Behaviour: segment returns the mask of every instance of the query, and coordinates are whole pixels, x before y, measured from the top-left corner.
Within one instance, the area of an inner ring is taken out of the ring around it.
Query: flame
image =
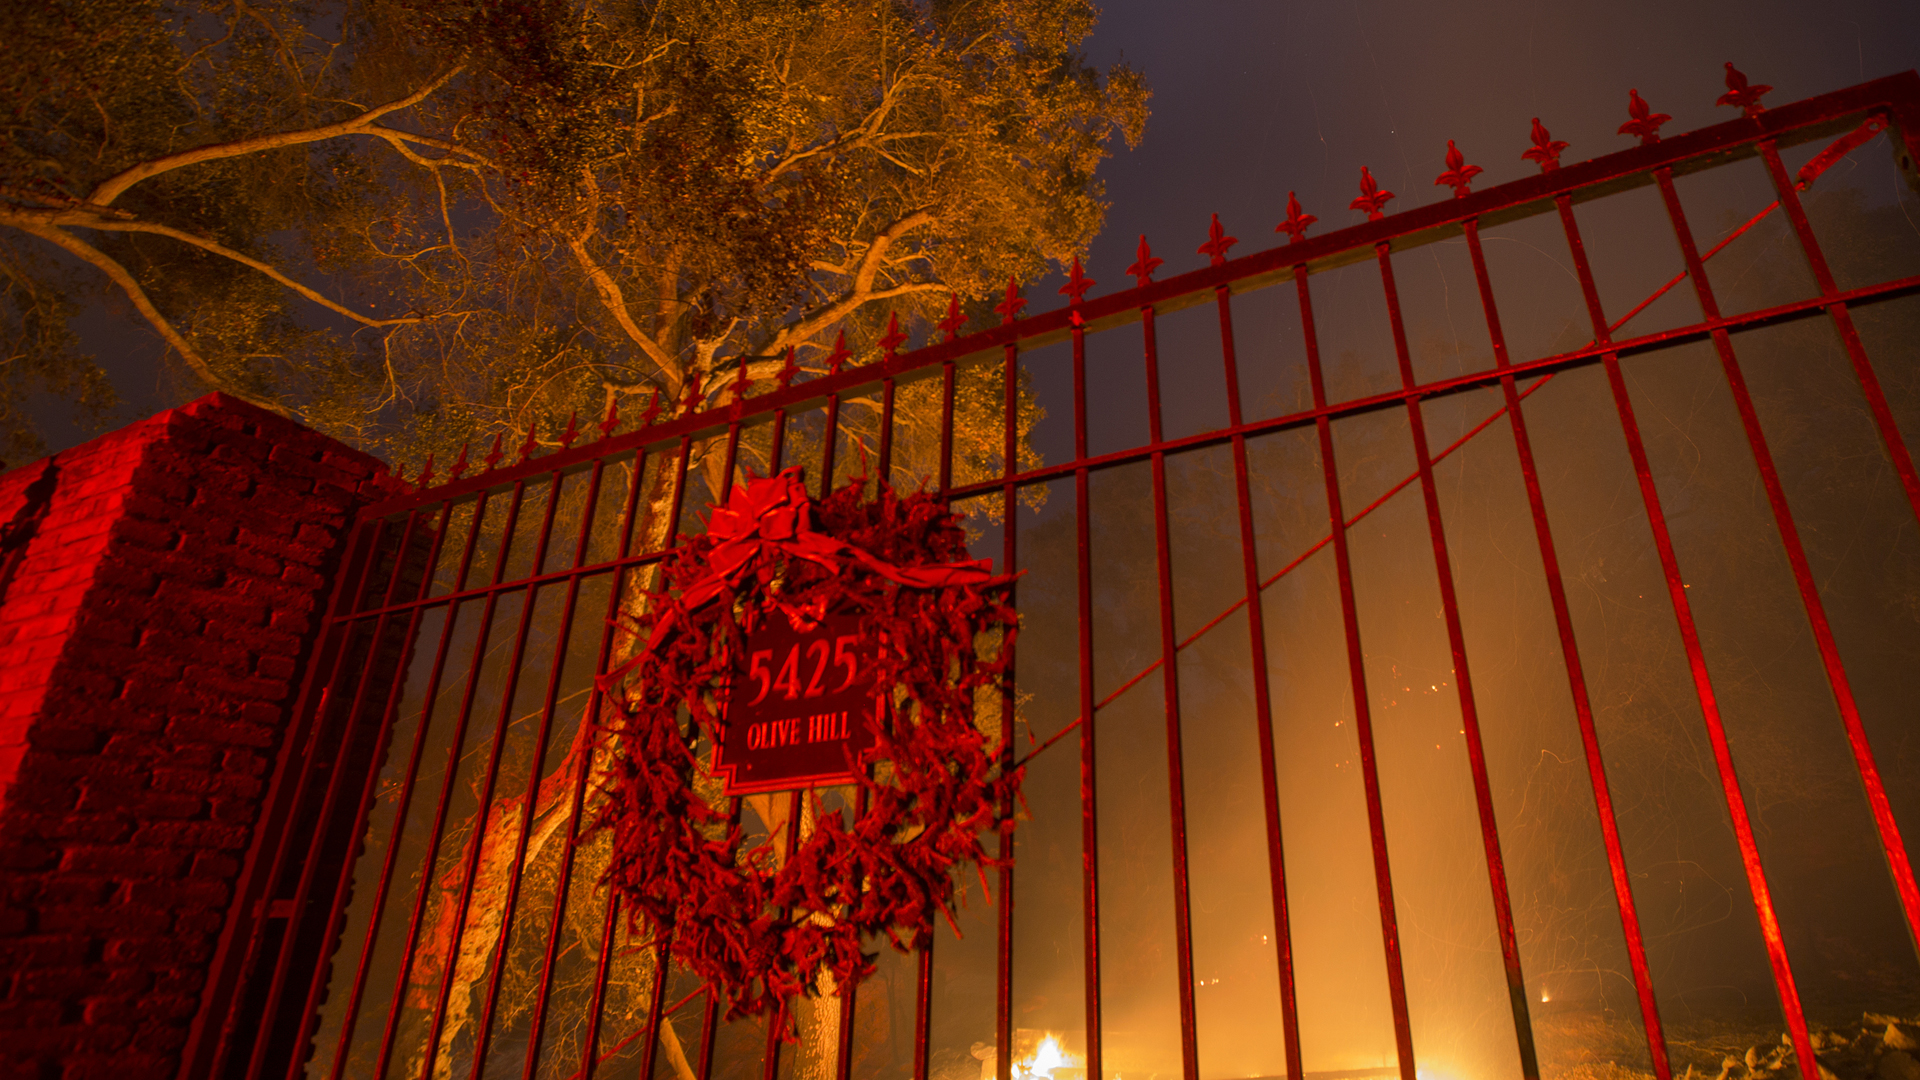
[[[1015,1063],[1016,1075],[1024,1080],[1031,1078],[1051,1077],[1054,1069],[1077,1067],[1080,1063],[1064,1051],[1057,1037],[1049,1032],[1040,1041],[1030,1056]]]

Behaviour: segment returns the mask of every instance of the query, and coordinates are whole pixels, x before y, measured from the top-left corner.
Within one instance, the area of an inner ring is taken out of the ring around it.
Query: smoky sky
[[[1535,171],[1521,156],[1535,115],[1569,146],[1569,162],[1628,148],[1633,139],[1618,134],[1631,88],[1674,118],[1667,132],[1683,132],[1734,118],[1733,109],[1715,106],[1728,60],[1775,91],[1766,99],[1777,105],[1920,66],[1920,5],[1896,2],[1708,2],[1556,3],[1522,0],[1464,3],[1294,3],[1109,1],[1087,46],[1102,66],[1121,59],[1144,73],[1155,91],[1147,134],[1139,149],[1118,152],[1103,170],[1111,206],[1104,234],[1093,245],[1088,271],[1107,289],[1120,287],[1141,233],[1174,272],[1197,268],[1210,212],[1242,241],[1235,254],[1270,246],[1291,189],[1325,229],[1358,223],[1363,215],[1349,210],[1362,164],[1399,197],[1388,212],[1441,199],[1447,191],[1435,185],[1449,138],[1484,169],[1479,187],[1515,179]],[[1055,301],[1051,286],[1035,300]]]

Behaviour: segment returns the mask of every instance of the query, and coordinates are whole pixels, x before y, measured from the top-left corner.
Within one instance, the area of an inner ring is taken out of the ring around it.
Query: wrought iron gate
[[[1674,1004],[1696,1019],[1714,991],[1684,977],[1687,949],[1720,949],[1769,978],[1802,1076],[1818,1080],[1807,1012],[1823,912],[1792,819],[1831,816],[1834,851],[1871,853],[1890,872],[1848,902],[1895,928],[1894,983],[1914,969],[1920,898],[1900,827],[1915,828],[1907,616],[1872,606],[1915,585],[1920,481],[1900,429],[1920,423],[1914,340],[1920,237],[1859,226],[1893,218],[1819,203],[1822,176],[1882,130],[1909,184],[1920,123],[1920,78],[1911,73],[1767,111],[1734,83],[1741,118],[1668,140],[1637,96],[1626,128],[1642,145],[1573,165],[1535,121],[1536,175],[1478,192],[1458,155],[1439,181],[1456,195],[1390,216],[1370,175],[1354,205],[1369,221],[1312,238],[1295,202],[1281,244],[1237,258],[1216,219],[1203,268],[1160,282],[1143,239],[1131,289],[1096,297],[1076,264],[1065,308],[1026,318],[1011,287],[997,326],[904,352],[758,381],[729,368],[628,431],[611,415],[593,440],[502,464],[501,451],[362,515],[226,938],[188,1075],[806,1077],[1088,1076],[1538,1076],[1583,1037],[1606,1063],[1671,1080]],[[936,487],[980,532],[975,552],[1017,569],[1024,626],[1001,752],[1028,762],[1027,806],[995,878],[929,952],[895,956],[848,998],[806,1005],[797,1045],[721,1016],[652,939],[637,938],[597,884],[595,675],[633,647],[615,624],[722,481],[797,462],[816,492],[868,472]],[[1800,798],[1774,766],[1841,754],[1853,786]],[[1679,865],[1734,867],[1725,914],[1696,918]],[[1587,1015],[1628,1017],[1634,1039],[1564,1030],[1568,997]],[[1751,198],[1750,211],[1707,241],[1698,210]],[[1793,610],[1779,627],[1745,604],[1769,590]],[[1848,552],[1863,539],[1882,548],[1868,571]]]

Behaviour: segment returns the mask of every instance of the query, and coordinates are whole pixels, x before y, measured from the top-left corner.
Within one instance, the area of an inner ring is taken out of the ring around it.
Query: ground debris
[[[1820,1080],[1920,1080],[1920,1016],[1908,1018],[1867,1011],[1858,1022],[1834,1026],[1816,1025],[1809,1031]],[[1542,1054],[1542,1080],[1654,1080],[1645,1060],[1644,1037],[1624,1020],[1609,1022],[1592,1013],[1580,1018],[1564,1014],[1535,1025],[1546,1053]],[[1693,1030],[1670,1030],[1669,1045],[1675,1080],[1799,1080],[1801,1074],[1789,1035],[1757,1024],[1753,1027],[1715,1033]]]

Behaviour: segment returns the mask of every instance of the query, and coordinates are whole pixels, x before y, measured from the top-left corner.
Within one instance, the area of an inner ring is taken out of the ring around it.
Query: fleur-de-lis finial
[[[1660,141],[1659,128],[1672,119],[1668,114],[1652,112],[1651,107],[1638,93],[1636,88],[1630,91],[1629,110],[1631,119],[1617,130],[1619,134],[1637,136],[1643,146]]]
[[[1773,89],[1770,85],[1758,84],[1750,85],[1746,76],[1729,61],[1725,65],[1726,76],[1725,81],[1728,91],[1717,99],[1716,105],[1729,105],[1740,108],[1750,117],[1756,117],[1765,110],[1759,99]]]
[[[601,433],[601,441],[608,439],[617,427],[619,419],[618,412],[618,396],[610,397],[606,416],[597,428]]]
[[[899,329],[897,313],[890,313],[887,330],[880,340],[887,359],[891,360],[896,357],[898,346],[908,340],[908,335]]]
[[[416,488],[424,489],[429,486],[434,470],[434,457],[429,453],[422,471],[415,481]]]
[[[827,358],[829,375],[837,375],[842,369],[847,359],[852,356],[845,343],[844,328],[837,335],[834,347]]]
[[[1153,274],[1158,267],[1163,264],[1163,260],[1153,256],[1145,236],[1141,235],[1136,260],[1125,272],[1136,279],[1137,286],[1143,286],[1151,282]]]
[[[1227,260],[1227,251],[1238,242],[1237,238],[1227,235],[1215,212],[1211,217],[1209,228],[1209,241],[1198,248],[1196,252],[1208,255],[1212,266],[1223,265]]]
[[[703,372],[695,370],[690,373],[685,385],[686,389],[681,408],[682,414],[690,414],[696,411],[704,400]]]
[[[1393,192],[1381,190],[1367,167],[1363,165],[1360,184],[1361,196],[1350,202],[1350,209],[1360,210],[1366,213],[1370,221],[1384,217],[1383,208],[1388,201],[1396,197]]]
[[[1476,165],[1467,164],[1462,153],[1456,146],[1454,140],[1449,139],[1445,161],[1449,169],[1434,180],[1436,185],[1447,185],[1451,187],[1456,198],[1463,198],[1471,193],[1470,185],[1473,178],[1483,172],[1482,168]]]
[[[786,351],[784,364],[779,374],[778,381],[779,389],[784,390],[790,388],[793,380],[800,370],[796,361],[796,351],[793,346],[789,346]]]
[[[536,438],[537,428],[537,419],[530,422],[526,438],[520,446],[518,450],[517,464],[525,463],[529,458],[538,445]]]
[[[1003,315],[1003,324],[1010,324],[1019,316],[1019,312],[1027,305],[1026,299],[1019,294],[1019,287],[1016,279],[1010,277],[1003,302],[994,308],[995,312]]]
[[[1079,256],[1075,255],[1072,261],[1069,279],[1058,291],[1060,294],[1069,296],[1070,305],[1077,306],[1081,304],[1085,295],[1097,282],[1085,276]]]
[[[570,416],[569,423],[560,436],[561,450],[569,449],[579,435],[578,420],[578,410],[574,409]]]
[[[937,325],[943,332],[944,340],[951,341],[957,339],[960,330],[965,326],[967,319],[962,312],[957,292],[950,292],[949,306],[945,316]]]
[[[647,428],[653,426],[662,410],[662,393],[657,387],[651,395],[648,406],[641,417],[641,428]]]
[[[1304,239],[1306,230],[1318,220],[1316,216],[1303,213],[1295,192],[1290,191],[1288,202],[1288,218],[1275,228],[1275,232],[1286,232],[1289,236],[1289,243]]]
[[[450,472],[450,479],[457,480],[462,476],[468,466],[469,444],[464,442]]]
[[[1566,142],[1553,139],[1549,130],[1542,125],[1539,118],[1535,117],[1532,122],[1532,136],[1533,147],[1522,154],[1523,158],[1537,163],[1543,173],[1559,168],[1560,153],[1570,145]]]
[[[492,472],[504,456],[503,447],[504,432],[497,432],[495,439],[489,452],[483,460],[484,472]]]

